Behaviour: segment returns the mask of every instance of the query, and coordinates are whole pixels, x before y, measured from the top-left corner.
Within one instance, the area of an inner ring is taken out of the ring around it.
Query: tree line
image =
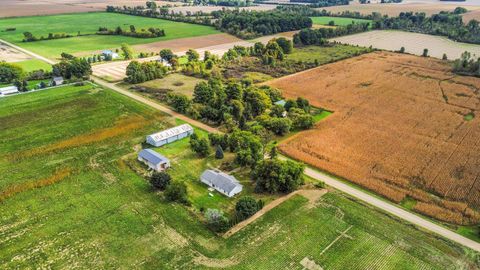
[[[151,27],[146,30],[144,29],[139,30],[141,31],[137,31],[135,26],[131,24],[129,28],[131,30],[129,31],[124,30],[119,26],[114,29],[109,29],[106,27],[99,27],[98,32],[97,30],[96,34],[101,35],[118,35],[131,37],[142,38],[149,38],[160,37],[165,36],[165,32],[163,29],[155,28]]]
[[[295,45],[324,45],[327,43],[327,39],[340,36],[364,32],[369,30],[370,26],[370,23],[355,23],[344,26],[339,26],[335,28],[330,28],[308,29],[304,29],[294,35],[293,41]]]
[[[277,10],[273,11],[263,11],[265,12],[255,11],[224,10],[220,11],[213,11],[211,14],[215,20],[215,27],[220,30],[245,39],[253,38],[264,35],[269,35],[277,33],[297,30],[312,27],[312,21],[309,17],[299,14],[282,12]]]

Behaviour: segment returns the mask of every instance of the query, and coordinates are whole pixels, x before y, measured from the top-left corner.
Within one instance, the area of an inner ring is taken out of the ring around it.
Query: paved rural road
[[[480,253],[480,244],[474,241],[464,237],[450,230],[436,224],[422,217],[407,211],[393,204],[377,198],[365,192],[344,183],[326,174],[307,167],[304,173],[313,178],[324,182],[328,185],[376,207],[411,223],[417,226],[435,233],[452,241],[470,248]],[[123,89],[111,83],[107,82],[93,76],[93,80],[98,84],[111,89],[145,104],[178,118],[207,131],[218,133],[218,129],[209,126],[178,113],[166,107],[141,96]],[[46,62],[50,64],[56,63],[51,60],[9,43],[0,39],[1,42],[32,56],[38,59]]]
[[[136,100],[149,106],[166,113],[174,117],[182,120],[195,126],[205,130],[211,133],[219,133],[218,129],[211,127],[196,120],[190,118],[182,114],[176,112],[167,107],[153,101],[142,96],[121,88],[112,83],[110,83],[96,77],[92,76],[95,83],[102,86],[106,87],[126,96]]]

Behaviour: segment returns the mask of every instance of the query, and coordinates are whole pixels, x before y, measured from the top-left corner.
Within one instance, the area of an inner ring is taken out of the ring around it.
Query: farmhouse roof
[[[202,181],[206,181],[223,190],[227,193],[229,193],[237,187],[242,185],[237,181],[235,177],[224,173],[212,170],[207,170],[202,173],[201,177]]]
[[[169,161],[168,158],[167,158],[162,155],[151,149],[145,149],[141,151],[140,150],[139,157],[140,157],[152,164],[156,165],[165,163]]]
[[[154,141],[161,141],[169,138],[186,132],[193,131],[193,128],[188,124],[184,124],[179,126],[175,127],[153,134],[149,135]]]

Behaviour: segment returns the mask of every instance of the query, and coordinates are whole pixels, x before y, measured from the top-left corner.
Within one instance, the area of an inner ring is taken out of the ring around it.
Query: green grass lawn
[[[329,21],[334,21],[334,25],[337,26],[345,26],[354,23],[368,23],[372,24],[372,20],[362,19],[345,18],[341,17],[335,17],[322,16],[318,17],[311,17],[313,24],[325,25],[329,25]]]
[[[69,86],[0,99],[0,216],[0,269],[62,269],[74,267],[84,269],[206,269],[214,267],[232,269],[304,269],[300,262],[306,257],[324,269],[478,269],[479,265],[479,254],[424,232],[334,191],[324,195],[318,203],[310,204],[302,196],[295,196],[228,239],[218,236],[207,230],[190,209],[163,200],[161,194],[153,191],[146,179],[131,167],[147,134],[179,124],[178,121],[114,92],[87,85],[77,87]],[[176,170],[171,172],[178,181],[197,181],[197,173],[205,166],[219,162],[208,157],[202,165],[187,149],[187,139],[157,150],[171,157]],[[241,179],[246,179],[244,171],[234,173]],[[204,202],[204,193],[196,197],[199,203]],[[339,237],[348,228],[347,236]],[[219,202],[225,198],[213,197]],[[197,130],[202,137],[207,134]]]
[[[148,43],[158,41],[220,33],[212,27],[144,17],[102,12],[95,13],[85,13],[61,15],[41,16],[12,18],[0,19],[0,39],[4,39],[34,52],[50,58],[58,58],[62,52],[73,53],[115,48],[119,48],[121,43],[127,43],[132,45]],[[66,33],[74,35],[81,34],[93,34],[101,27],[115,28],[119,26],[127,30],[130,25],[134,25],[138,29],[153,27],[164,29],[167,36],[156,38],[139,38],[119,36],[104,36],[96,35],[84,36],[62,39],[22,43],[23,33],[27,31],[38,37],[42,36],[48,36],[49,33]],[[16,31],[2,31],[7,28],[16,28]]]
[[[46,71],[52,71],[52,66],[48,64],[43,61],[35,59],[30,59],[32,60],[27,60],[19,62],[14,63],[24,69],[24,71],[29,72],[42,69]]]
[[[145,82],[137,85],[137,86],[141,86],[146,87],[153,90],[162,91],[171,91],[178,94],[183,94],[191,98],[193,96],[193,92],[196,84],[204,80],[189,76],[186,76],[180,73],[173,73],[168,75],[163,78]]]
[[[287,61],[297,61],[307,62],[311,63],[317,60],[319,65],[328,63],[356,56],[368,51],[368,48],[359,47],[347,45],[335,45],[330,47],[316,46],[308,46],[299,48],[295,48],[292,53],[286,56]]]

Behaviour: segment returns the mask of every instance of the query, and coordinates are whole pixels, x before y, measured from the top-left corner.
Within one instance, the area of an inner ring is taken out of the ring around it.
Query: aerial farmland
[[[480,58],[480,24],[475,18],[477,3],[413,4],[406,0],[357,3],[341,0],[274,1],[258,2],[239,0],[180,2],[173,1],[9,0],[0,2],[0,269],[305,269],[309,270],[372,269],[480,269]],[[375,9],[384,13],[364,13]]]

